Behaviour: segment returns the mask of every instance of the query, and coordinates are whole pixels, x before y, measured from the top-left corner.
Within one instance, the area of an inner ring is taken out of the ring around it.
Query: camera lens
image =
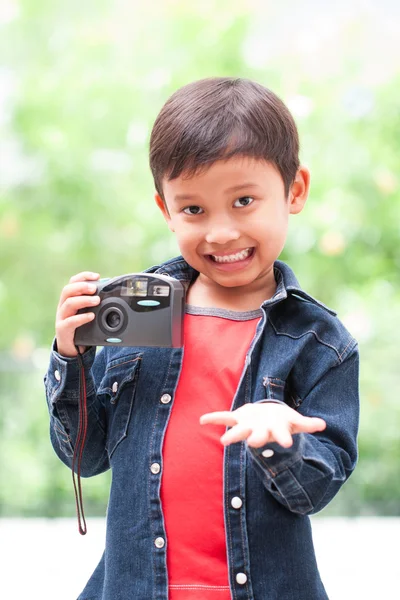
[[[98,325],[102,332],[108,337],[121,337],[121,335],[126,329],[129,323],[129,317],[125,307],[126,303],[125,302],[121,302],[119,298],[106,299],[106,303],[99,312],[98,317]]]
[[[107,314],[105,319],[107,326],[111,329],[115,329],[119,327],[121,323],[121,315],[119,311],[117,312],[116,310],[112,310]]]

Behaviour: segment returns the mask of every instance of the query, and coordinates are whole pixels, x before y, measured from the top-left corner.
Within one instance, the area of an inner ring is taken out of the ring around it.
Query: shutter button
[[[112,392],[115,393],[117,392],[118,388],[118,382],[114,382],[112,386]]]

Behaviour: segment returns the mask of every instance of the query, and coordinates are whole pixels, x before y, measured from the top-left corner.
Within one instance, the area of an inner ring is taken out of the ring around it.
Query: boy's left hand
[[[265,402],[267,403],[246,404],[233,411],[224,411],[205,414],[200,417],[200,424],[219,424],[231,427],[221,438],[221,443],[226,446],[239,441],[246,440],[249,446],[256,447],[261,447],[269,443],[275,442],[286,448],[293,445],[292,435],[300,432],[311,433],[324,430],[327,425],[323,419],[315,417],[306,417],[284,404]]]

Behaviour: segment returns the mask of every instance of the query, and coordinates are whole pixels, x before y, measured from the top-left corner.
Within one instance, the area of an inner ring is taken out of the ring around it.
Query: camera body
[[[147,273],[134,273],[109,279],[103,279],[97,282],[97,294],[100,298],[100,304],[94,307],[89,307],[79,310],[78,313],[89,312],[94,312],[95,320],[76,328],[74,341],[76,345],[91,346],[138,346],[183,347],[183,320],[185,309],[185,288],[180,281],[165,275],[158,275]]]

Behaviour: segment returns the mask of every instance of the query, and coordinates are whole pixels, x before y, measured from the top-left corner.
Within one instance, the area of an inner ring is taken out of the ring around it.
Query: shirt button
[[[262,454],[263,457],[268,458],[272,457],[274,454],[274,450],[270,449],[267,449],[263,451]]]
[[[55,370],[54,375],[55,379],[59,382],[61,380],[61,376],[59,371],[57,370]]]
[[[161,403],[166,404],[167,404],[172,400],[171,395],[167,394],[163,394],[161,397]]]
[[[165,540],[161,537],[159,537],[155,539],[154,543],[157,548],[163,548],[165,544]]]
[[[112,386],[112,392],[115,393],[117,392],[118,388],[118,382],[114,382]]]
[[[153,474],[158,474],[160,472],[161,468],[160,464],[158,463],[152,463],[150,469]]]
[[[231,500],[231,506],[236,509],[240,509],[242,507],[243,503],[240,497],[233,497]]]
[[[238,584],[243,585],[247,582],[247,577],[245,573],[239,572],[236,576],[236,580]]]

